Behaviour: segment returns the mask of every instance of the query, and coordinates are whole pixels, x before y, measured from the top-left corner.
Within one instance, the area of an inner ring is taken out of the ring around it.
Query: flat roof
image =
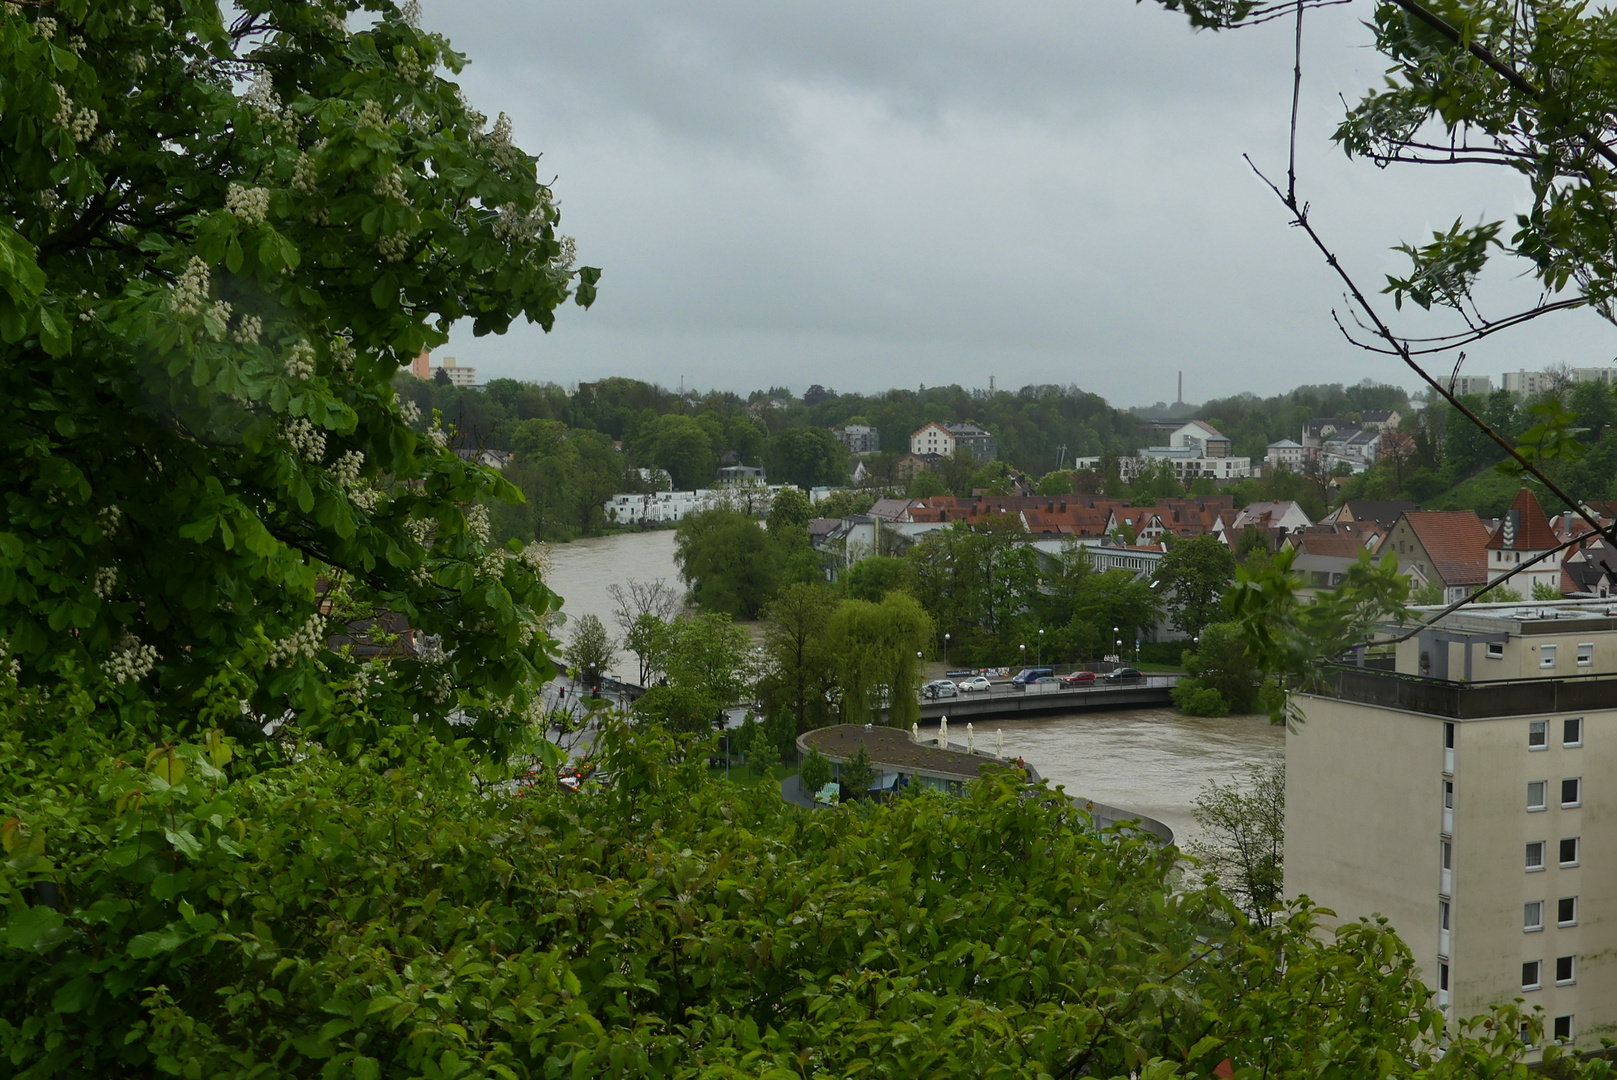
[[[913,742],[909,731],[892,727],[843,724],[809,731],[799,738],[799,742],[806,747],[818,750],[827,757],[840,762],[852,761],[863,744],[874,765],[894,767],[895,771],[971,779],[978,777],[985,769],[1006,764],[992,754],[972,754]]]
[[[1617,599],[1599,599],[1472,604],[1443,618],[1433,627],[1455,632],[1512,633],[1519,635],[1536,635],[1586,630],[1617,630]],[[1409,609],[1424,620],[1443,608],[1442,606],[1413,606]]]

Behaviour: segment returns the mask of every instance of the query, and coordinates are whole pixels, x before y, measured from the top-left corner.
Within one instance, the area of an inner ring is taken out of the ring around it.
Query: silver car
[[[979,675],[960,681],[957,685],[960,692],[989,692],[993,686],[986,677]]]
[[[952,681],[945,679],[940,679],[925,683],[922,688],[923,696],[930,699],[945,698],[952,698],[958,696],[958,689]]]

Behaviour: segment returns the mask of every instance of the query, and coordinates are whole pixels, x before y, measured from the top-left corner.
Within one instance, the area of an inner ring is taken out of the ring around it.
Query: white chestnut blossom
[[[311,658],[326,646],[326,618],[316,612],[310,615],[304,625],[290,635],[273,643],[267,660],[271,667],[292,664],[300,656]]]
[[[332,361],[339,370],[346,371],[351,370],[356,354],[352,344],[347,338],[339,336],[331,340],[329,348]]]
[[[176,313],[183,315],[193,315],[200,312],[208,298],[211,276],[207,263],[199,257],[193,257],[175,283],[171,295],[171,305]]]
[[[449,440],[446,432],[439,425],[435,425],[426,432],[427,438],[436,448],[441,449],[447,448]]]
[[[290,182],[292,187],[296,190],[311,195],[317,188],[317,169],[314,160],[307,152],[299,153],[294,165],[293,175]]]
[[[222,337],[231,319],[232,313],[232,306],[228,301],[216,300],[204,314],[209,336],[217,340]]]
[[[409,256],[410,242],[408,237],[402,234],[390,234],[377,237],[377,250],[387,262],[397,262],[405,259]]]
[[[121,509],[115,505],[109,505],[102,508],[99,512],[101,530],[104,538],[109,539],[115,534],[121,523],[122,515]]]
[[[247,226],[254,226],[263,222],[267,217],[270,206],[270,193],[268,189],[249,187],[232,183],[228,187],[224,210],[234,214]]]
[[[400,417],[408,424],[413,426],[420,421],[421,417],[420,409],[412,399],[402,399],[399,404]]]
[[[258,344],[262,331],[262,323],[258,316],[251,315],[244,315],[240,321],[232,338],[239,344]]]
[[[317,465],[324,457],[326,446],[325,435],[306,418],[299,417],[285,422],[282,431],[282,438],[303,460]]]
[[[131,635],[126,635],[117,651],[113,653],[104,666],[105,673],[116,683],[120,685],[130,682],[136,682],[145,677],[155,665],[159,657],[154,647],[142,643]]]
[[[20,663],[10,652],[9,641],[0,638],[0,672],[11,679],[15,679],[20,673]]]
[[[400,202],[408,202],[408,195],[405,181],[402,171],[393,166],[386,174],[379,177],[374,187],[374,193],[380,197]]]
[[[414,49],[407,46],[400,49],[398,54],[397,69],[401,78],[412,84],[417,83],[422,75],[422,65]]]
[[[350,502],[357,508],[367,513],[371,512],[382,502],[385,497],[384,493],[375,487],[365,486],[355,486],[349,492]]]
[[[98,154],[105,156],[111,154],[116,146],[116,138],[110,131],[103,134],[95,140],[92,149]]]
[[[48,41],[53,39],[58,29],[57,21],[53,18],[47,17],[41,17],[34,21],[34,30],[39,36]]]
[[[365,454],[356,450],[349,450],[340,455],[329,468],[332,477],[345,487],[351,487],[359,481],[365,462]]]
[[[400,18],[408,25],[414,28],[419,28],[422,10],[419,0],[408,0],[400,8]]]
[[[434,543],[437,524],[436,520],[431,519],[409,518],[404,523],[405,530],[423,549],[430,549]]]
[[[486,506],[479,504],[474,504],[466,509],[465,514],[467,533],[477,544],[486,545],[490,542],[491,526],[489,512]]]
[[[98,124],[98,112],[87,108],[80,108],[75,114],[70,125],[70,133],[76,143],[84,143],[93,138]]]
[[[115,567],[102,567],[97,570],[93,586],[93,591],[97,597],[104,600],[112,596],[116,588],[119,574]]]
[[[315,373],[316,355],[313,346],[305,340],[299,340],[291,349],[285,361],[285,369],[289,378],[296,380],[305,380],[312,377]]]
[[[373,99],[367,99],[360,110],[357,120],[358,126],[381,129],[387,126],[387,117],[380,103]]]
[[[72,100],[64,87],[57,83],[52,82],[51,86],[57,97],[58,105],[56,113],[52,116],[52,123],[59,127],[68,127],[72,124],[74,110]]]
[[[523,565],[533,572],[542,576],[548,574],[552,568],[553,562],[551,551],[548,544],[540,542],[529,542],[523,549],[519,557]]]

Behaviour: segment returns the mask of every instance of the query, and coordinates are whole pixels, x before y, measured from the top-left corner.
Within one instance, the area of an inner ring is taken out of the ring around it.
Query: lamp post
[[[1025,651],[1026,645],[1024,643],[1019,646],[1020,652],[1019,654],[1020,658],[1020,664],[1023,669],[1026,669],[1025,658]]]
[[[1121,647],[1120,628],[1115,625],[1113,629],[1114,643],[1114,653],[1118,658],[1118,662],[1121,662]]]
[[[951,634],[946,632],[944,635],[944,661],[946,670],[948,666],[948,651]]]
[[[1045,630],[1040,627],[1039,634],[1036,658],[1036,664],[1042,665],[1042,643]]]

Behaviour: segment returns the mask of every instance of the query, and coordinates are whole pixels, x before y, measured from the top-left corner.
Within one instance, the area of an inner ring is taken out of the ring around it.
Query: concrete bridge
[[[1171,706],[1171,690],[1180,675],[1157,675],[1126,683],[1109,683],[1103,680],[1086,686],[1068,688],[1047,684],[1031,686],[1025,689],[997,683],[987,692],[963,693],[954,698],[924,699],[921,706],[922,722],[935,722],[946,715],[952,721],[969,721],[1012,718],[1053,712],[1106,711],[1129,708]]]

